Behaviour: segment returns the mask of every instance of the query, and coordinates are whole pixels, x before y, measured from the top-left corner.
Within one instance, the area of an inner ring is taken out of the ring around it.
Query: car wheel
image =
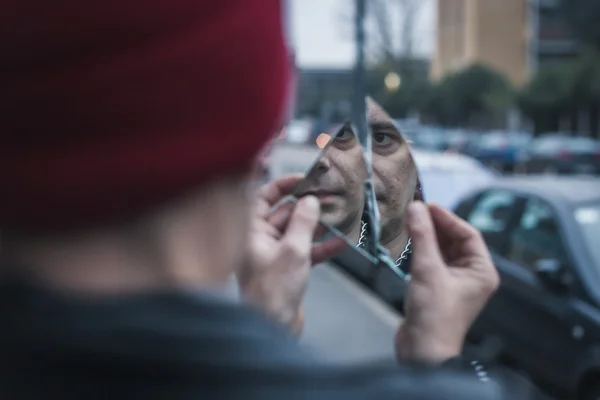
[[[600,382],[595,381],[595,382],[590,384],[590,385],[583,389],[581,394],[579,398],[581,400],[600,400]]]

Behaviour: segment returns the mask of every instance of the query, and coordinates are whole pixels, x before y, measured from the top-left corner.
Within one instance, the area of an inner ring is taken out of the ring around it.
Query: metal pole
[[[364,23],[366,8],[365,0],[356,0],[355,25],[355,35],[356,57],[353,75],[354,98],[353,105],[353,116],[354,124],[358,131],[356,133],[360,142],[366,150],[369,141],[368,128],[366,118],[366,103],[365,99],[366,95],[365,70],[365,57],[364,53],[365,41],[365,34]]]
[[[529,0],[528,15],[529,34],[528,41],[528,63],[529,77],[531,78],[536,72],[538,68],[539,50],[539,19],[540,7],[539,0]]]
[[[372,139],[367,121],[365,69],[365,34],[364,23],[366,11],[366,0],[356,0],[355,38],[356,40],[356,61],[354,71],[354,92],[353,117],[357,135],[363,151],[363,157],[367,172],[367,178],[364,184],[365,196],[365,216],[368,227],[368,243],[365,244],[365,248],[369,253],[374,255],[379,253],[378,247],[379,243],[379,214],[375,196],[372,178],[373,174],[372,163]]]

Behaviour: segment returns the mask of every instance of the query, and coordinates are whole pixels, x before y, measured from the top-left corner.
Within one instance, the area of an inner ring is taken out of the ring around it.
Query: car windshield
[[[580,137],[582,138],[573,138],[567,141],[567,146],[571,151],[578,152],[596,152],[600,149],[600,145],[598,141],[588,138]]]
[[[575,137],[553,136],[542,138],[535,141],[532,146],[532,150],[541,153],[551,153],[563,150],[579,153],[596,153],[600,148],[599,142],[593,139],[584,137]]]
[[[426,201],[436,203],[446,208],[453,209],[459,200],[470,191],[485,185],[495,178],[495,173],[482,167],[452,166],[445,167],[437,163],[428,164],[426,160],[417,159],[415,161],[419,169],[421,183],[423,188]]]
[[[492,135],[487,135],[481,138],[480,147],[485,148],[489,148],[500,147],[504,146],[508,144],[508,138],[506,135],[498,134],[490,134]]]
[[[594,205],[577,208],[575,211],[575,218],[583,233],[585,244],[593,258],[596,267],[600,272],[600,247],[598,244],[598,239],[600,236],[600,203]]]
[[[530,140],[529,136],[525,134],[512,133],[508,132],[503,132],[501,133],[493,133],[485,135],[480,139],[479,146],[486,149],[496,148],[508,146],[522,147],[528,144]]]

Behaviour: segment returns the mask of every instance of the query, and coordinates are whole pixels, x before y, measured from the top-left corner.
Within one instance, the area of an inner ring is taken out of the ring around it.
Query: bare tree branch
[[[401,54],[406,57],[412,57],[414,50],[414,45],[415,23],[425,2],[424,0],[395,0],[400,9],[401,33]]]
[[[392,36],[390,17],[387,0],[371,0],[367,9],[369,16],[373,18],[374,26],[380,49],[380,52],[384,58],[388,60],[394,58],[394,44]]]
[[[424,4],[430,0],[369,0],[366,7],[367,15],[367,57],[373,61],[385,61],[394,60],[397,56],[406,57],[412,57],[414,50],[414,41],[417,21]],[[339,18],[341,28],[345,38],[350,37],[353,30],[354,17],[353,15],[354,9],[346,5],[340,9]]]

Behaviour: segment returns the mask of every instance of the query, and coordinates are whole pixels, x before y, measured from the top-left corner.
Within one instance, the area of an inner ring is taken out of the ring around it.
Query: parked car
[[[445,152],[443,153],[416,149],[411,152],[418,171],[426,201],[434,202],[451,209],[464,194],[495,179],[499,174],[471,157],[455,153]]]
[[[540,137],[532,141],[528,149],[525,164],[525,170],[529,173],[582,174],[600,174],[600,141],[585,137],[575,137],[564,134],[548,134]]]
[[[501,286],[473,326],[469,336],[470,340],[488,350],[492,344],[498,359],[525,371],[543,388],[562,399],[594,400],[600,398],[600,244],[600,179],[592,177],[544,177],[526,176],[517,178],[500,178],[466,196],[455,209],[456,213],[480,230],[492,254],[494,262],[501,277]]]
[[[305,144],[308,142],[313,124],[313,122],[309,120],[302,120],[297,119],[290,121],[286,129],[286,142],[293,144]]]
[[[448,144],[446,135],[444,130],[435,128],[427,127],[423,127],[411,134],[411,141],[414,148],[426,150],[439,151],[443,151],[447,149]]]
[[[513,172],[524,159],[525,154],[528,144],[531,139],[531,135],[526,132],[510,132],[498,131],[483,134],[469,149],[469,154],[481,162],[499,171],[506,172]]]
[[[451,151],[460,153],[467,154],[471,146],[472,141],[474,136],[472,132],[465,131],[461,130],[451,130],[446,133],[446,151]]]
[[[446,208],[452,208],[466,194],[479,187],[483,187],[498,178],[498,174],[471,158],[460,154],[413,150],[413,158],[417,167],[424,194],[425,201],[437,203]],[[387,302],[400,310],[403,306],[403,300],[406,288],[403,282],[399,281],[392,271],[385,269],[381,269],[376,272],[364,271],[360,278],[365,280],[374,275],[373,281],[369,283],[377,294]]]

